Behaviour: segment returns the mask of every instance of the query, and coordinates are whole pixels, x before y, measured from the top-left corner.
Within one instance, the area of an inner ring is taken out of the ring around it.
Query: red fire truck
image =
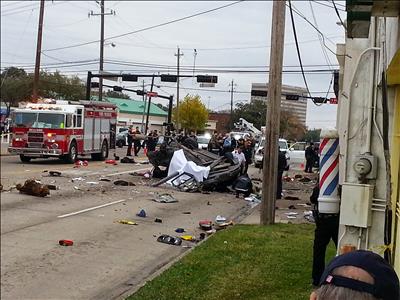
[[[48,100],[41,103],[29,103],[25,106],[14,110],[12,114],[12,130],[13,136],[8,149],[9,153],[19,154],[22,162],[28,162],[33,158],[39,158],[58,157],[67,162],[72,163],[76,160],[78,155],[91,155],[93,160],[104,160],[108,157],[109,149],[115,149],[115,136],[117,112],[115,105],[107,102],[88,101],[82,100],[78,101]]]

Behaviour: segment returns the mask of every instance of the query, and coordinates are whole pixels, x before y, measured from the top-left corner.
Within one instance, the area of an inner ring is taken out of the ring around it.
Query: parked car
[[[120,148],[127,145],[128,143],[127,139],[128,133],[127,129],[126,131],[119,132],[116,136],[116,146]]]
[[[305,157],[305,150],[307,146],[307,142],[297,142],[293,144],[289,147],[290,164],[295,168],[299,168],[303,163],[303,167],[304,166],[306,162]]]
[[[256,150],[254,157],[254,166],[258,168],[262,167],[264,153],[265,139],[263,136]],[[289,154],[288,145],[287,141],[284,139],[279,139],[279,147],[280,151],[285,151],[286,161],[287,159],[287,164],[289,167],[290,162],[290,158]]]
[[[210,141],[211,137],[208,135],[199,135],[201,136],[197,136],[198,148],[201,149],[207,150],[209,141]]]

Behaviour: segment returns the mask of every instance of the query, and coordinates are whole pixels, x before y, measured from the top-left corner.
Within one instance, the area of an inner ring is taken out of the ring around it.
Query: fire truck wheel
[[[102,152],[98,153],[92,154],[92,158],[93,160],[97,160],[104,161],[108,156],[109,151],[108,146],[108,144],[106,140],[104,140],[102,144],[101,151]]]
[[[21,162],[25,162],[26,163],[31,161],[31,157],[28,157],[22,154],[21,153],[20,158]]]
[[[68,154],[63,157],[64,161],[67,163],[74,163],[77,158],[77,149],[76,144],[75,142],[71,142],[71,143]]]

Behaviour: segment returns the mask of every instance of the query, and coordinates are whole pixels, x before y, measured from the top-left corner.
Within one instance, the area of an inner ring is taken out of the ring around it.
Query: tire
[[[95,153],[91,155],[92,159],[95,160],[103,161],[108,157],[109,151],[108,144],[106,140],[104,140],[102,144],[101,151],[100,153]]]
[[[74,141],[72,142],[71,142],[68,154],[64,156],[63,157],[64,162],[69,163],[74,163],[76,161],[77,157],[77,149],[76,142]]]
[[[31,157],[28,157],[22,154],[21,153],[20,158],[21,162],[28,163],[31,161]]]
[[[118,140],[116,144],[118,146],[116,147],[122,148],[123,147],[125,143],[121,140]]]

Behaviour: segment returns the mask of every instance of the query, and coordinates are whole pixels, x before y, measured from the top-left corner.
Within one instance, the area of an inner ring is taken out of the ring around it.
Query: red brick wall
[[[225,133],[229,132],[230,121],[231,119],[230,113],[209,113],[209,120],[213,120],[217,121],[216,128],[217,132],[220,133]]]

